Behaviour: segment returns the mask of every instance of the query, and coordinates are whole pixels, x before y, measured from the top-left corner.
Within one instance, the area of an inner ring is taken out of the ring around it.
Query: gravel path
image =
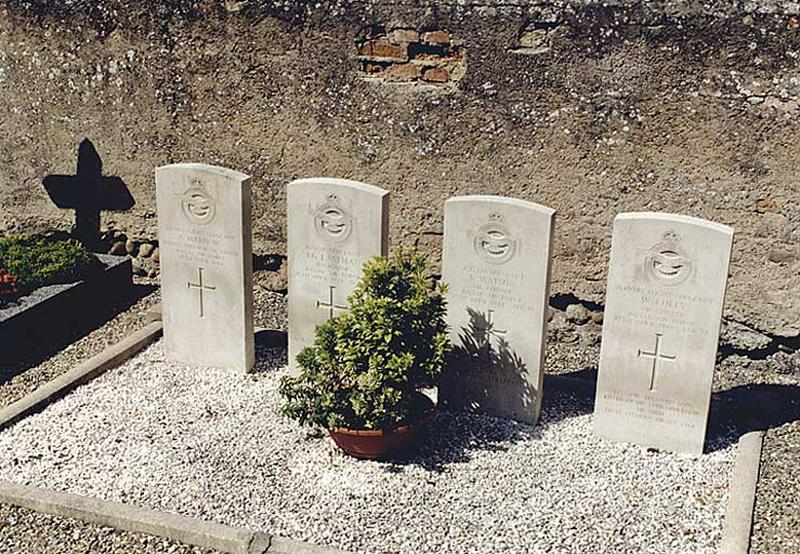
[[[215,551],[189,546],[155,536],[121,531],[113,528],[90,525],[76,519],[48,515],[21,508],[0,504],[0,552],[7,554],[116,554],[130,553],[145,554],[217,554]]]
[[[535,428],[487,417],[440,413],[435,420],[432,433],[419,456],[397,465],[358,461],[339,455],[328,438],[301,429],[276,415],[280,401],[276,389],[285,361],[285,350],[259,350],[258,374],[246,376],[215,370],[202,370],[165,362],[159,342],[133,360],[81,388],[40,414],[29,417],[0,436],[0,478],[150,507],[356,551],[383,552],[713,552],[720,539],[729,476],[735,449],[724,436],[699,460],[600,440],[591,434],[590,402],[552,389],[546,393],[542,423]]]

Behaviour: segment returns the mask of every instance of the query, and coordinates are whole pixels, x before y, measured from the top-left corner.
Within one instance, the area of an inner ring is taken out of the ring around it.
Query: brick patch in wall
[[[453,41],[449,32],[445,29],[426,29],[420,30],[409,27],[396,27],[388,29],[384,26],[376,25],[365,28],[355,42],[358,50],[358,58],[362,71],[369,77],[392,82],[417,83],[426,83],[437,86],[446,86],[454,84],[462,78],[465,72],[465,50]]]

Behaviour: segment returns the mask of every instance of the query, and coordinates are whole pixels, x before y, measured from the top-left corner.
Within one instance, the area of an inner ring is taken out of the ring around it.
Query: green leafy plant
[[[330,429],[341,427],[353,429],[390,429],[419,415],[418,390],[433,386],[444,365],[446,355],[450,348],[445,319],[445,285],[434,280],[427,270],[427,261],[424,255],[400,250],[388,258],[375,257],[364,265],[362,278],[349,298],[349,309],[317,327],[314,345],[303,349],[296,358],[302,370],[297,377],[284,377],[279,390],[286,400],[281,413],[306,425],[317,425]]]
[[[19,236],[11,236],[0,240],[0,266],[16,278],[16,289],[19,294],[24,294],[42,286],[58,283],[67,283],[85,278],[93,270],[98,268],[100,264],[95,256],[75,240],[49,240],[43,237],[33,236],[29,237]]]

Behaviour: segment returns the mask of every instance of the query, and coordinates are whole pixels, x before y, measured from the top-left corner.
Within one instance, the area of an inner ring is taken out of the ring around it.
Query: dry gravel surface
[[[769,431],[766,435],[762,455],[758,490],[754,518],[754,527],[751,548],[752,554],[792,554],[800,552],[800,420]]]
[[[546,392],[542,421],[536,428],[484,416],[440,413],[433,422],[431,434],[417,456],[394,464],[359,461],[341,455],[324,435],[304,430],[278,416],[277,385],[286,365],[284,349],[259,349],[256,375],[241,375],[165,362],[159,342],[134,359],[86,385],[39,414],[30,417],[0,435],[0,479],[130,503],[359,552],[435,553],[558,552],[714,552],[719,543],[735,447],[729,435],[714,438],[709,453],[697,459],[599,440],[591,434],[591,400],[552,388]]]

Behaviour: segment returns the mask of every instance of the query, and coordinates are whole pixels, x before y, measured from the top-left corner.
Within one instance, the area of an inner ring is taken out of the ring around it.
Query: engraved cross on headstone
[[[500,330],[495,328],[492,316],[495,310],[488,309],[485,325],[482,321],[476,324],[476,330],[482,332],[483,347],[487,350],[491,350],[491,345],[490,340],[492,335],[502,337],[508,332],[505,330]]]
[[[657,368],[658,360],[671,361],[675,361],[677,357],[673,355],[666,355],[661,352],[661,340],[663,335],[659,333],[656,333],[656,342],[654,351],[652,352],[645,351],[641,349],[638,350],[638,356],[641,357],[651,358],[652,362],[650,382],[649,391],[654,391],[654,386],[655,376]]]
[[[84,139],[79,146],[76,175],[49,175],[44,178],[43,184],[53,202],[60,208],[75,209],[75,237],[90,249],[99,246],[100,212],[104,210],[120,211],[131,209],[135,202],[127,187],[120,177],[102,176],[102,160],[90,139]]]
[[[335,295],[335,291],[336,287],[330,284],[329,289],[329,298],[327,302],[325,302],[318,300],[316,302],[316,308],[326,308],[329,310],[329,314],[328,319],[332,319],[334,316],[334,310],[337,309],[341,310],[345,310],[349,307],[345,305],[340,305],[336,304],[334,299]]]
[[[188,282],[188,288],[198,290],[199,296],[199,317],[203,318],[204,314],[204,291],[214,291],[216,290],[215,286],[208,285],[204,284],[203,279],[203,268],[198,268],[198,275],[199,273],[198,283],[194,283]]]

